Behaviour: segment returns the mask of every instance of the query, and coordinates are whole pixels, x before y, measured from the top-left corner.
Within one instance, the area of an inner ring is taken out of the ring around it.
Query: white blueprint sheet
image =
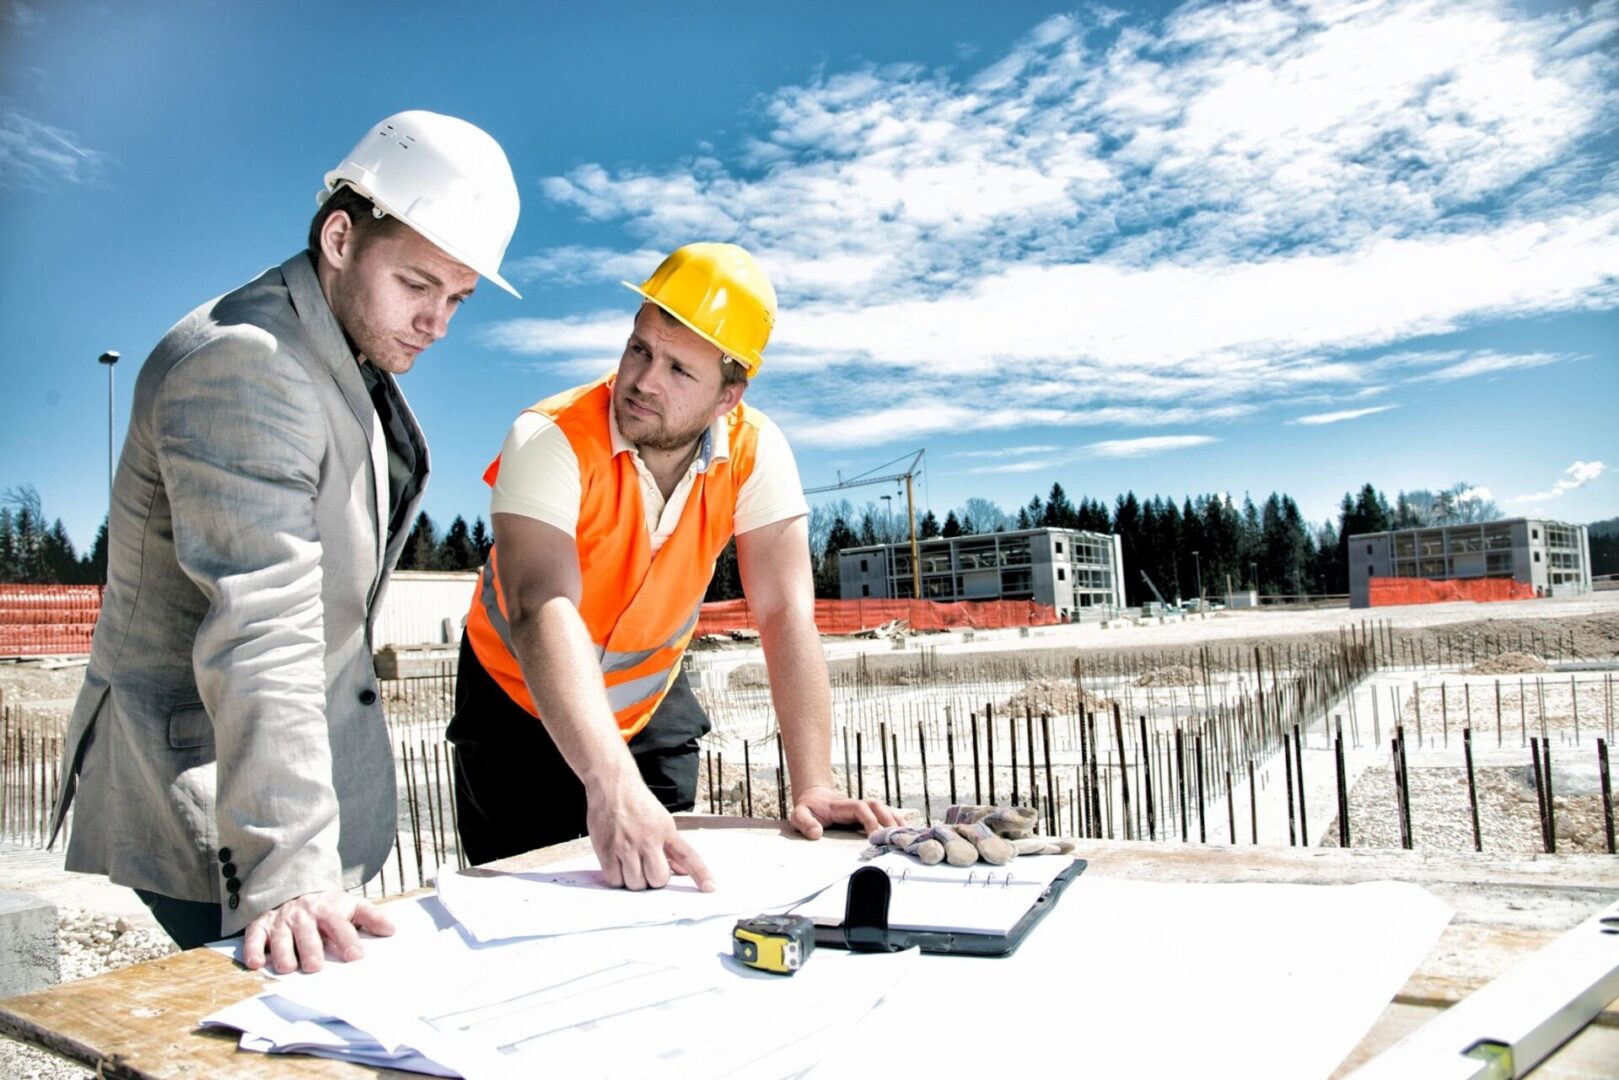
[[[856,845],[717,830],[685,832],[681,835],[696,848],[715,877],[717,890],[703,894],[688,877],[676,877],[662,889],[633,892],[605,885],[593,854],[518,873],[476,869],[439,876],[438,895],[451,914],[480,942],[523,936],[567,934],[613,927],[638,926],[727,915],[748,916],[783,909],[848,876],[861,865]]]

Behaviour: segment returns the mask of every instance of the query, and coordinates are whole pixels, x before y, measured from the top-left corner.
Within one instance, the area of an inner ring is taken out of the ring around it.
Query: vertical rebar
[[[1475,852],[1482,852],[1482,843],[1471,735],[1471,727],[1466,727],[1463,731],[1463,741],[1472,828],[1475,848]]]

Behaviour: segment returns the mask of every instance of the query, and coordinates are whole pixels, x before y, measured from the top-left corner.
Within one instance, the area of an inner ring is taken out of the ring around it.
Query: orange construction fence
[[[925,631],[1052,625],[1062,622],[1054,607],[1029,601],[977,601],[939,602],[920,600],[857,599],[853,600],[815,600],[815,620],[818,629],[825,634],[845,634],[875,628],[894,621],[905,622],[912,630]],[[703,603],[696,631],[697,635],[758,629],[745,600]]]
[[[1369,580],[1369,607],[1463,601],[1486,602],[1529,599],[1535,599],[1535,588],[1530,584],[1504,578],[1482,578],[1450,580],[1398,577],[1382,577]]]
[[[89,653],[94,628],[101,606],[102,587],[97,585],[42,585],[0,584],[0,656],[76,655]]]

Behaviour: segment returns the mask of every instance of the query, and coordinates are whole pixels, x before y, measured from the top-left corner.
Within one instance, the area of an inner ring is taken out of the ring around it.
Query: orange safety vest
[[[733,534],[737,495],[754,468],[760,414],[741,403],[728,415],[729,460],[712,460],[707,470],[697,475],[676,529],[652,555],[636,468],[628,453],[613,454],[609,423],[613,375],[600,380],[545,399],[528,410],[551,418],[565,435],[579,462],[582,500],[575,535],[582,580],[579,612],[597,649],[608,700],[626,741],[645,728],[674,678],[692,634],[717,558]],[[510,698],[537,717],[539,713],[512,648],[507,609],[497,570],[497,551],[492,548],[479,580],[466,625],[469,644],[484,667]],[[499,468],[498,456],[483,476],[492,487]]]

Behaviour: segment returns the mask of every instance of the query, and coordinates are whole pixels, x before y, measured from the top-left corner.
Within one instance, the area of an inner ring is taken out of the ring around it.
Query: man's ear
[[[354,254],[357,237],[353,222],[347,211],[337,210],[328,216],[322,225],[319,235],[321,253],[326,262],[335,269],[343,269]]]
[[[725,385],[721,391],[714,415],[715,419],[728,413],[740,403],[747,387],[747,382],[739,382]]]

